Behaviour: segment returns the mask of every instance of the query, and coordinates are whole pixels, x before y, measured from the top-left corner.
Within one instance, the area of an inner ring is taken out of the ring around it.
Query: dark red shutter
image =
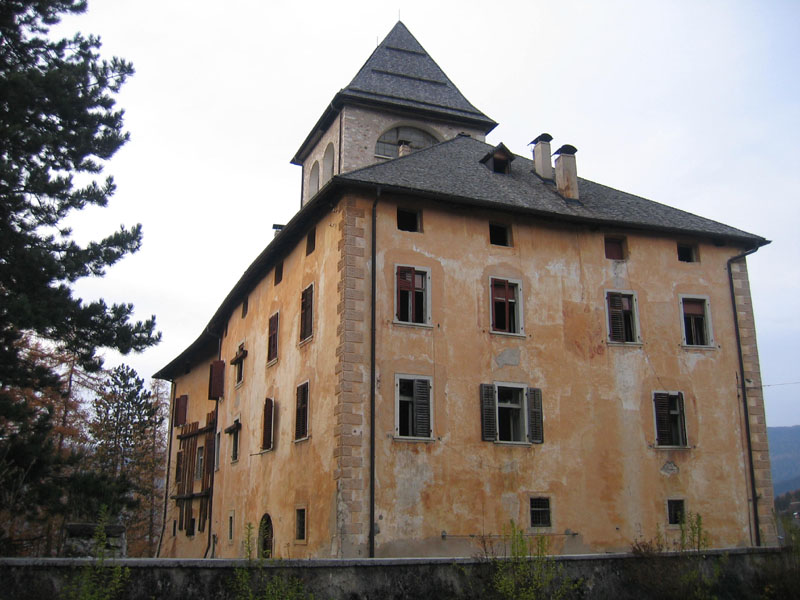
[[[617,342],[625,342],[625,331],[622,295],[618,293],[608,293],[607,297],[609,318],[609,340]]]
[[[187,419],[187,415],[188,395],[183,395],[176,398],[175,401],[174,426],[181,426],[185,424]]]
[[[215,360],[210,364],[209,371],[209,391],[208,396],[209,400],[218,400],[224,396],[224,380],[225,362],[222,360]]]
[[[493,384],[480,384],[480,391],[481,418],[482,438],[485,441],[496,441],[497,437],[497,429],[496,408],[494,388]]]
[[[683,311],[685,315],[690,315],[705,316],[705,300],[687,299],[683,299]]]
[[[605,255],[607,259],[621,260],[624,258],[623,247],[623,243],[621,239],[605,238]]]
[[[297,387],[296,415],[295,432],[295,441],[307,437],[308,431],[308,385],[307,383]]]
[[[275,313],[269,320],[268,349],[268,362],[274,360],[278,357],[278,334],[279,314]]]
[[[402,320],[405,315],[403,315],[403,307],[409,302],[414,290],[414,269],[410,267],[399,266],[397,269],[397,311],[396,316],[398,320]],[[402,292],[406,292],[405,301]],[[413,320],[410,313],[407,318]],[[413,311],[412,307],[409,312]]]
[[[313,331],[313,287],[310,286],[301,293],[301,316],[300,339],[301,341],[306,339],[312,335]]]
[[[674,445],[670,426],[669,409],[669,395],[666,393],[654,393],[654,399],[657,440],[657,445],[665,446],[670,445]]]
[[[264,408],[262,439],[262,450],[271,450],[273,447],[273,434],[274,412],[275,405],[273,399],[269,398],[266,398]]]
[[[543,443],[543,416],[542,393],[541,389],[537,388],[528,388],[527,392],[528,400],[529,442],[539,444]]]

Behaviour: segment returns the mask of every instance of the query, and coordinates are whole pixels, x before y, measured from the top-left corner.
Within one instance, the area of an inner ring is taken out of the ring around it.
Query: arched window
[[[325,151],[323,159],[322,186],[333,177],[334,171],[334,148],[332,143],[329,143]]]
[[[271,518],[268,514],[264,514],[260,522],[258,534],[258,547],[259,557],[264,558],[271,558],[274,546],[273,533],[273,528]]]
[[[409,147],[411,152],[426,148],[438,143],[438,140],[430,134],[420,129],[412,127],[402,126],[388,130],[380,136],[376,144],[375,152],[376,156],[388,158],[394,158],[398,157],[398,153],[400,145],[405,145]]]
[[[319,164],[316,160],[312,167],[309,180],[309,198],[313,197],[317,193],[319,189],[320,178],[319,175]]]

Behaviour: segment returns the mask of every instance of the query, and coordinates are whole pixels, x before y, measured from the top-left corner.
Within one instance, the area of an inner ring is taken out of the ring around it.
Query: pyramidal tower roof
[[[468,101],[421,45],[402,22],[398,21],[361,68],[348,86],[338,92],[293,159],[292,163],[299,164],[302,158],[345,103],[367,105],[391,110],[416,113],[422,116],[467,124],[483,129],[486,134],[498,125]]]

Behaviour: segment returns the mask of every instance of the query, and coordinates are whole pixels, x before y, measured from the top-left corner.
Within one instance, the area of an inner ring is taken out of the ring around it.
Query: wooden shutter
[[[210,364],[209,371],[209,385],[208,400],[218,400],[224,396],[224,380],[225,362],[222,360],[215,360]]]
[[[689,299],[683,299],[683,309],[684,315],[688,315],[705,316],[705,300]]]
[[[295,441],[307,437],[308,429],[308,385],[307,383],[297,387],[296,419],[295,428]]]
[[[269,320],[268,350],[268,361],[275,360],[278,356],[278,334],[279,314],[275,313]]]
[[[430,382],[425,379],[415,379],[413,387],[414,419],[414,428],[413,435],[419,437],[431,437],[432,432],[431,429]]]
[[[543,416],[542,393],[540,388],[527,388],[529,430],[529,442],[539,444],[543,443]]]
[[[622,295],[618,293],[608,293],[607,297],[609,318],[609,337],[611,341],[620,342],[625,342],[625,332],[623,306]]]
[[[313,287],[310,286],[301,293],[301,317],[300,340],[304,340],[311,336],[313,332]]]
[[[175,409],[173,426],[181,426],[186,423],[187,417],[188,395],[183,395],[175,399]]]
[[[480,384],[480,391],[481,417],[482,440],[487,441],[496,441],[497,437],[497,430],[496,407],[494,386],[491,384]]]
[[[656,423],[657,445],[663,446],[674,445],[671,432],[669,414],[669,393],[654,393],[655,415]]]
[[[269,398],[266,398],[264,408],[263,422],[262,439],[262,450],[271,450],[273,447],[273,439],[274,417],[275,405],[273,399]]]
[[[688,445],[688,439],[686,435],[684,402],[683,394],[679,392],[677,396],[677,402],[679,413],[679,417],[680,439],[674,441],[673,443],[677,445]]]
[[[398,266],[396,275],[397,299],[396,306],[397,310],[396,315],[397,320],[401,320],[401,308],[405,304],[402,299],[402,292],[408,292],[407,298],[411,299],[414,291],[414,269],[411,267]],[[408,319],[413,321],[413,301],[411,301],[412,306],[409,310]]]

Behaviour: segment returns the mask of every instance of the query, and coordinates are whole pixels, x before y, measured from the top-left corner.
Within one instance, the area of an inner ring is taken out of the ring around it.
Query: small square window
[[[624,238],[612,237],[605,237],[605,256],[607,259],[618,260],[625,260],[625,242]]]
[[[678,260],[682,262],[698,262],[698,254],[697,247],[693,245],[687,244],[683,244],[677,243],[677,250]]]
[[[306,508],[296,508],[296,516],[295,539],[297,541],[306,541],[307,528],[306,517]]]
[[[306,245],[306,255],[309,255],[314,252],[315,248],[315,228],[312,228],[309,232],[307,236]]]
[[[550,499],[546,497],[532,497],[530,500],[530,511],[531,527],[551,527]]]
[[[682,525],[685,521],[685,503],[683,499],[667,499],[668,525]]]
[[[275,265],[274,276],[274,285],[278,285],[282,281],[283,271],[283,261],[282,261]]]
[[[490,223],[489,225],[490,237],[490,243],[494,245],[510,247],[512,245],[511,240],[511,231],[510,226]]]
[[[421,216],[420,212],[401,208],[397,208],[397,228],[402,231],[414,232],[418,232],[422,231],[421,220]]]

